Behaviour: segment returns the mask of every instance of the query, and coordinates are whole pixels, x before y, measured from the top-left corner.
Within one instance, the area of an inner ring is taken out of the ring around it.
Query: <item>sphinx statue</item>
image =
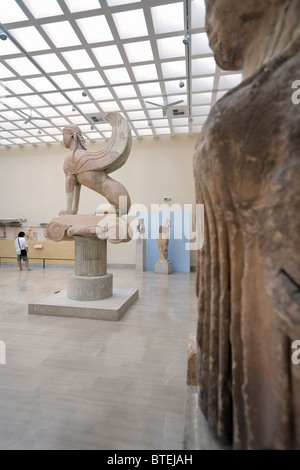
[[[70,124],[63,128],[63,141],[66,148],[70,149],[70,152],[65,159],[63,167],[66,177],[66,187],[67,205],[66,209],[61,211],[61,214],[77,214],[78,212],[81,184],[97,192],[106,198],[117,215],[122,215],[128,212],[131,204],[129,194],[122,184],[111,178],[108,174],[120,168],[126,162],[130,152],[132,143],[131,132],[127,122],[120,114],[114,113],[109,113],[104,117],[112,126],[112,135],[110,140],[106,147],[102,150],[97,152],[90,152],[87,148],[81,132],[78,126]],[[120,208],[120,200],[123,201]]]
[[[300,77],[300,0],[206,0],[206,31],[218,66],[223,70],[242,71],[244,81],[217,102],[202,129],[197,142],[194,157],[194,174],[196,190],[196,202],[205,207],[204,248],[198,252],[197,284],[198,306],[198,326],[197,330],[199,405],[214,432],[222,442],[232,444],[233,449],[300,449],[300,368],[291,361],[293,343],[300,338],[300,109],[292,102],[293,82]]]

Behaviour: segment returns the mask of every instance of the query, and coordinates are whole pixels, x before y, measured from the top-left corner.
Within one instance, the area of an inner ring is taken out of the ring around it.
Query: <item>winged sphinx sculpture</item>
[[[123,185],[117,181],[111,178],[108,174],[120,168],[126,162],[130,152],[132,143],[131,131],[127,122],[119,113],[109,113],[104,117],[112,125],[112,135],[106,147],[102,150],[94,152],[88,151],[84,138],[78,126],[71,124],[64,127],[63,132],[63,141],[66,148],[70,149],[70,152],[65,159],[63,167],[66,177],[66,191],[67,205],[66,210],[62,210],[59,214],[78,214],[81,184],[95,191],[105,197],[112,206],[118,215],[124,214],[124,198],[126,198],[126,211],[127,213],[131,205],[129,194]],[[120,208],[120,198],[122,198],[122,208]]]

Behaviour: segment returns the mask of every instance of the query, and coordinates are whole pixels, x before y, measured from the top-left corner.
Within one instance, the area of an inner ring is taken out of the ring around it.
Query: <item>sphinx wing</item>
[[[106,146],[103,150],[95,152],[84,151],[80,153],[76,159],[76,153],[72,168],[72,173],[75,174],[81,173],[86,171],[99,170],[105,170],[106,173],[110,173],[117,170],[124,165],[128,158],[132,144],[132,140],[131,131],[127,122],[119,113],[107,113],[105,119],[112,125],[112,134],[110,139]]]

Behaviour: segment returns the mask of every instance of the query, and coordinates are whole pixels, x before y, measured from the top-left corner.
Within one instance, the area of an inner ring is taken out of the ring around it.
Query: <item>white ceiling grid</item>
[[[147,136],[158,137],[162,135],[189,135],[198,134],[211,108],[224,93],[241,82],[241,73],[224,73],[217,67],[204,29],[205,7],[203,0],[0,0],[0,24],[7,36],[7,40],[0,40],[0,145],[5,146],[62,142],[62,127],[69,123],[78,124],[87,140],[108,139],[111,134],[111,127],[103,119],[106,112],[119,111],[129,122],[133,137],[142,138]],[[177,101],[183,102],[163,112],[162,106]],[[187,45],[183,45],[183,39],[188,33],[191,39]]]

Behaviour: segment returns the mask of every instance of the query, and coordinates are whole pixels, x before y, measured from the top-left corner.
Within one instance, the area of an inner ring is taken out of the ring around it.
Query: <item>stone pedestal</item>
[[[91,238],[80,236],[74,236],[75,242],[75,265],[74,274],[69,279],[67,291],[67,297],[73,300],[85,301],[94,300],[101,300],[112,296],[113,292],[113,276],[107,273],[107,241],[96,238]]]
[[[173,271],[173,264],[171,261],[163,260],[165,261],[158,260],[155,264],[154,272],[160,274],[171,274]]]
[[[139,271],[146,271],[146,239],[142,238],[138,238],[136,241],[136,270]]]
[[[50,239],[58,242],[62,240],[75,240],[75,263],[74,272],[69,279],[67,289],[28,305],[28,314],[84,318],[101,320],[118,321],[138,297],[139,289],[113,289],[113,275],[107,273],[107,239],[112,243],[119,243],[127,239],[110,238],[116,230],[100,230],[101,234],[108,236],[99,238],[99,225],[105,216],[74,215],[66,214],[54,219],[48,224],[47,232]]]

